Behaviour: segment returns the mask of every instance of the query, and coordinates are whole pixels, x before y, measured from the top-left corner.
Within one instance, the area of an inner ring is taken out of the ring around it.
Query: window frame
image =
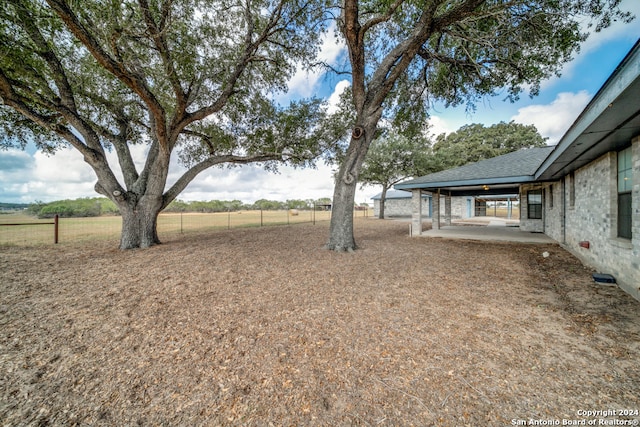
[[[527,219],[542,219],[543,193],[542,189],[537,189],[533,190],[527,190]],[[532,196],[538,196],[540,201],[532,202]]]
[[[633,169],[632,164],[632,147],[629,146],[617,152],[616,165],[617,166],[616,173],[617,211],[617,238],[632,240],[632,184],[633,186],[632,173]]]

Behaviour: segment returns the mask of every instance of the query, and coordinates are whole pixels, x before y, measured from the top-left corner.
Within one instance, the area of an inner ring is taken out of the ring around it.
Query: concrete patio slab
[[[519,230],[518,221],[508,219],[488,217],[476,217],[454,221],[454,225],[448,226],[443,226],[438,230],[429,230],[425,231],[420,235],[423,237],[431,237],[453,239],[461,239],[491,241],[501,241],[531,243],[557,243],[555,240],[542,233],[536,233]],[[425,224],[431,221],[426,219]]]

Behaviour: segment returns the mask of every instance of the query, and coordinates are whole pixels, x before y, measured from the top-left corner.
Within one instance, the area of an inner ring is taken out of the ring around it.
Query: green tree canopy
[[[440,169],[447,169],[473,162],[494,157],[524,148],[540,147],[545,145],[546,138],[542,137],[533,125],[523,125],[512,121],[508,123],[502,122],[486,127],[482,124],[473,124],[465,125],[456,131],[447,135],[442,134],[437,137],[433,149],[436,167]]]
[[[277,210],[286,209],[286,204],[283,202],[272,200],[260,199],[256,201],[252,204],[253,209],[262,210]]]
[[[51,218],[58,214],[61,217],[93,217],[103,215],[115,215],[119,213],[115,204],[111,201],[103,197],[96,197],[94,198],[81,198],[73,200],[61,200],[48,203],[37,202],[29,206],[28,212],[41,218]]]

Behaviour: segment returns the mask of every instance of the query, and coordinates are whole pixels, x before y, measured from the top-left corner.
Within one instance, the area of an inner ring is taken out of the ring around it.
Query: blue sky
[[[476,113],[468,114],[463,107],[446,109],[441,105],[435,105],[431,112],[432,133],[451,132],[468,123],[482,123],[487,126],[500,122],[514,120],[519,123],[534,124],[542,135],[552,144],[557,142],[634,44],[640,36],[640,0],[623,0],[622,7],[633,12],[638,17],[629,25],[616,24],[600,33],[593,33],[571,63],[566,64],[560,78],[553,78],[543,83],[539,96],[530,99],[525,93],[517,103],[510,103],[499,96],[478,103]],[[279,174],[269,173],[256,166],[246,166],[230,169],[209,169],[196,178],[178,198],[185,200],[228,200],[237,199],[247,203],[262,199],[278,200],[331,198],[333,193],[332,166],[320,164],[314,169],[296,170],[288,167],[282,168]],[[52,157],[30,149],[25,151],[14,150],[0,151],[0,202],[30,203],[37,200],[48,201],[70,198],[98,196],[93,189],[96,179],[93,172],[77,153],[70,149],[61,150]],[[315,95],[333,102],[349,83],[345,76],[328,75],[318,71],[310,73],[301,70],[291,80],[288,93],[282,99]],[[336,65],[344,58],[345,49],[330,35],[325,38],[321,54],[326,62]],[[380,188],[368,186],[357,191],[356,203],[371,202],[371,197],[380,192]],[[169,185],[181,175],[183,170],[174,158],[170,170]],[[144,147],[133,147],[134,158],[141,163],[144,157]]]

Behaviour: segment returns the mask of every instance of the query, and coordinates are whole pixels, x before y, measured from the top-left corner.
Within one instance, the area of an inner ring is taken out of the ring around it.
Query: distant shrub
[[[164,212],[187,212],[210,213],[218,212],[237,211],[249,208],[239,200],[227,201],[216,200],[206,201],[195,201],[187,202],[179,200],[173,200],[164,210]]]
[[[34,216],[38,216],[41,209],[47,204],[41,201],[36,201],[28,206],[27,211],[28,214]]]
[[[95,217],[104,214],[118,215],[119,211],[114,203],[108,199],[104,198],[81,198],[81,199],[57,201],[45,204],[33,204],[34,208],[30,207],[28,211],[33,212],[40,218],[51,218],[57,215],[64,218],[77,217]],[[35,207],[40,208],[36,211]]]
[[[95,198],[100,204],[102,215],[120,215],[120,213],[119,209],[115,204],[114,202],[106,198]]]

